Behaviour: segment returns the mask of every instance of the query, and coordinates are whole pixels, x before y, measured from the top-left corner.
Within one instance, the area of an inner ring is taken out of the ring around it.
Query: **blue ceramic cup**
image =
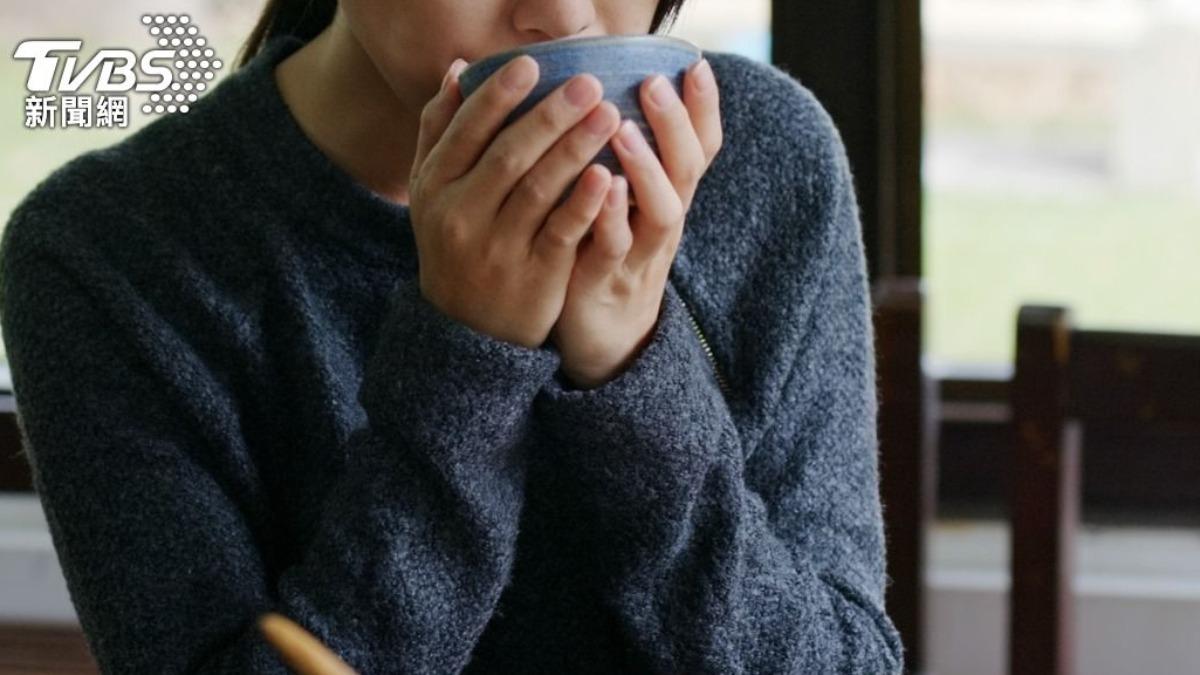
[[[479,88],[489,77],[509,61],[526,53],[539,63],[539,80],[530,93],[505,119],[503,127],[510,124],[575,75],[586,72],[595,76],[603,86],[603,98],[616,106],[622,119],[631,119],[636,123],[657,155],[658,149],[653,132],[646,120],[641,107],[639,93],[642,82],[652,75],[662,73],[681,96],[685,75],[689,67],[703,58],[700,48],[688,41],[674,37],[640,34],[566,38],[527,45],[489,56],[470,65],[460,73],[458,80],[464,99]],[[607,143],[592,161],[603,165],[615,175],[624,175],[623,167]],[[560,201],[571,193],[572,185]]]

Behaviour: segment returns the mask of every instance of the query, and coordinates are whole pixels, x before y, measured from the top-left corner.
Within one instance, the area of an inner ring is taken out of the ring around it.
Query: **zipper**
[[[699,324],[686,301],[683,300],[682,296],[678,296],[687,313],[691,324],[701,343],[703,350],[711,364],[715,376],[722,394],[727,397],[729,393],[729,387],[718,366],[717,361],[707,340]]]

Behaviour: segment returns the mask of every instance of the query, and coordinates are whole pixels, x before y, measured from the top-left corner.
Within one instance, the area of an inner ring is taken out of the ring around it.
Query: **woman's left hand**
[[[658,146],[661,162],[633,122],[625,121],[611,143],[628,179],[615,175],[605,204],[588,237],[580,244],[562,311],[549,336],[562,356],[562,371],[575,387],[595,388],[614,378],[632,362],[653,336],[667,277],[681,238],[684,222],[699,182],[720,149],[723,139],[716,82],[706,58],[688,70],[683,86],[683,100],[661,74],[645,79],[640,91],[642,106]],[[627,190],[632,189],[638,205],[630,210]]]

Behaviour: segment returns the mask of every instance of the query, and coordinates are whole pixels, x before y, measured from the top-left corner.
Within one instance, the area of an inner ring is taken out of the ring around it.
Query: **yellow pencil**
[[[284,616],[274,612],[268,612],[259,617],[258,624],[260,629],[269,643],[273,645],[287,664],[302,675],[357,675],[356,671],[349,666],[319,640],[298,624]]]

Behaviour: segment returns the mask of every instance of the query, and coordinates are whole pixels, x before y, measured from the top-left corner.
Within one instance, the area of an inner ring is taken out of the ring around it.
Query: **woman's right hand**
[[[602,85],[592,74],[577,75],[507,127],[499,129],[510,112],[525,99],[538,80],[538,63],[526,54],[508,62],[464,102],[456,79],[463,63],[451,68],[441,90],[422,111],[418,146],[409,180],[410,210],[418,252],[422,295],[447,315],[493,337],[534,349],[544,342],[561,312],[578,245],[599,213],[612,181],[611,172],[601,165],[586,166],[616,133],[621,114],[611,102],[602,101]],[[555,207],[574,178],[579,177],[571,196]]]

